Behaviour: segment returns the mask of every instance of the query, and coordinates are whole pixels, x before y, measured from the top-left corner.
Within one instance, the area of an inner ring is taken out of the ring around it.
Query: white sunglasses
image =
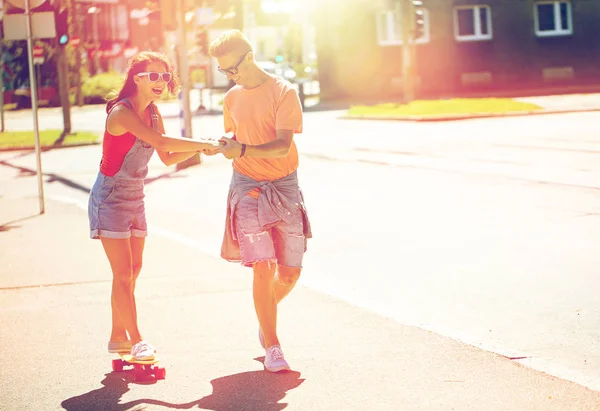
[[[148,76],[149,81],[152,82],[156,82],[161,78],[165,83],[169,83],[172,79],[172,73],[170,72],[141,72],[136,75],[141,76]]]

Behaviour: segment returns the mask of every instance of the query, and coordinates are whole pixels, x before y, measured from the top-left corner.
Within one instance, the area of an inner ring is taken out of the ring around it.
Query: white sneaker
[[[290,367],[285,359],[282,351],[280,345],[274,345],[266,349],[266,354],[264,364],[265,368],[270,372],[289,371]]]
[[[151,345],[144,341],[140,341],[131,348],[131,355],[137,360],[143,361],[146,360],[153,360],[154,358],[155,349]]]

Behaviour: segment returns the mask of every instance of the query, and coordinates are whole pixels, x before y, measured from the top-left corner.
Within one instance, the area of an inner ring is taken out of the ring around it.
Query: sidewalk
[[[88,239],[86,212],[74,206],[47,200],[47,214],[37,217],[37,198],[0,198],[0,324],[2,335],[0,383],[0,409],[38,410],[129,409],[292,410],[600,410],[600,393],[518,365],[509,359],[462,344],[448,338],[397,323],[300,286],[280,307],[280,335],[285,353],[295,371],[278,376],[265,372],[260,362],[264,354],[257,340],[257,325],[251,299],[250,270],[204,255],[198,251],[151,234],[147,241],[144,268],[138,284],[137,296],[140,327],[146,339],[159,346],[161,365],[167,368],[167,379],[153,384],[134,383],[126,373],[112,373],[105,346],[110,326],[110,270],[99,242]]]

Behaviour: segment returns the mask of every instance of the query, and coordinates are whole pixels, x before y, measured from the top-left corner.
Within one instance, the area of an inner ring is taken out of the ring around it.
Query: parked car
[[[293,83],[297,75],[295,71],[286,63],[277,63],[270,61],[257,61],[257,65],[261,68],[269,73],[276,75],[285,79]]]

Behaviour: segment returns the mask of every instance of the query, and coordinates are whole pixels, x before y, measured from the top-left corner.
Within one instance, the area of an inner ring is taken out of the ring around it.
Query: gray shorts
[[[143,180],[127,180],[108,177],[100,173],[91,191],[88,204],[88,212],[90,227],[90,237],[95,240],[100,237],[115,238],[145,237],[147,233],[147,227],[145,215]]]
[[[243,266],[251,267],[254,262],[276,260],[277,264],[288,267],[301,268],[304,254],[307,247],[307,240],[303,232],[303,216],[300,206],[293,210],[290,222],[282,221],[266,229],[261,227],[258,220],[258,199],[246,195],[236,204],[235,213],[236,234],[239,244]]]

